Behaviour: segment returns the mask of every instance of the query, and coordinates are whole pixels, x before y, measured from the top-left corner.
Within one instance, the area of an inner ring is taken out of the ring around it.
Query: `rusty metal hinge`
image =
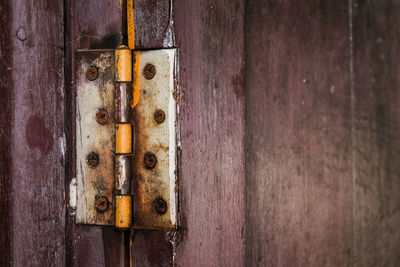
[[[82,224],[105,225],[113,225],[120,229],[137,228],[162,229],[172,229],[177,227],[177,126],[177,94],[175,86],[176,49],[167,49],[143,51],[134,51],[122,46],[114,50],[80,50],[76,52],[76,63],[75,67],[76,105],[76,222]]]

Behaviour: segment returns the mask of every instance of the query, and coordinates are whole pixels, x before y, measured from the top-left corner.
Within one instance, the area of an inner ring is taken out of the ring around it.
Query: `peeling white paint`
[[[140,53],[140,64],[139,69],[141,70],[148,64],[153,64],[156,68],[156,74],[154,78],[149,81],[140,75],[140,100],[136,108],[136,118],[140,123],[141,128],[136,129],[137,139],[139,149],[135,153],[134,167],[141,178],[137,183],[137,191],[134,195],[136,212],[135,210],[135,226],[139,228],[167,228],[171,229],[177,227],[177,157],[177,107],[175,81],[177,53],[177,49],[164,49],[159,50],[144,51]],[[152,171],[146,170],[143,166],[142,160],[146,150],[154,153],[157,157],[157,162],[156,169]],[[161,216],[154,214],[154,210],[152,206],[154,199],[161,196],[167,203],[167,211],[165,215]],[[153,118],[154,111],[158,109],[165,111],[166,118],[165,122],[161,124],[157,124]],[[145,140],[140,140],[141,137],[145,137]]]
[[[76,202],[77,194],[77,185],[76,178],[73,178],[70,183],[69,192],[69,205],[71,209],[71,215],[74,215],[75,213],[76,206],[77,200]]]

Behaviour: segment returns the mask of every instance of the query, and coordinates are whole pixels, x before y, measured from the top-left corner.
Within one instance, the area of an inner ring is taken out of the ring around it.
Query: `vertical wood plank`
[[[400,152],[400,65],[399,56],[400,30],[398,26],[400,22],[400,4],[396,1],[363,1],[355,0],[352,7],[353,15],[354,65],[353,76],[354,136],[354,266],[400,266],[400,255],[399,251],[400,243],[400,166],[399,162]]]
[[[32,265],[36,266],[65,265],[65,237],[64,157],[65,153],[64,116],[63,33],[63,1],[38,0],[40,1],[2,1],[0,9],[2,23],[0,23],[1,33],[1,98],[2,114],[0,122],[1,128],[1,171],[0,187],[2,204],[1,219],[1,266],[25,266]],[[3,223],[7,224],[3,229]]]
[[[68,113],[66,119],[68,126],[66,129],[69,151],[67,165],[67,183],[68,187],[73,178],[76,177],[75,168],[76,163],[75,158],[75,88],[73,82],[74,78],[75,52],[78,49],[114,49],[124,42],[122,4],[118,1],[105,0],[99,1],[72,1],[66,1],[67,10],[66,19],[66,44],[67,48],[66,55],[66,68],[67,90],[69,102],[67,107]],[[89,226],[75,224],[74,210],[68,205],[67,266],[123,266],[129,264],[124,255],[124,239],[122,233],[111,227]],[[67,192],[67,199],[69,202],[69,189]]]
[[[247,216],[247,266],[347,266],[351,264],[351,191],[352,187],[351,166],[351,108],[349,84],[349,51],[348,10],[347,1],[248,1],[246,7],[246,136]]]
[[[127,41],[124,1],[100,0],[102,1],[66,1],[71,13],[67,15],[67,24],[70,30],[67,43],[71,45],[67,53],[72,60],[68,63],[69,75],[69,81],[73,81],[73,74],[72,69],[75,49],[112,49]],[[124,240],[121,233],[110,227],[80,226],[74,224],[74,217],[72,213],[69,217],[69,237],[68,264],[75,266],[116,266],[128,263],[124,261],[122,241]],[[134,1],[135,7],[134,11],[135,21],[135,41],[137,49],[169,47],[173,46],[173,39],[170,34],[172,30],[171,19],[171,2],[167,0],[159,1],[145,1],[140,0]],[[172,266],[172,244],[169,239],[167,231],[151,231],[139,230],[135,232],[132,255],[133,253],[133,266],[154,266],[154,262],[161,266]],[[68,133],[70,145],[69,162],[68,184],[75,175],[73,171],[75,165],[74,152],[74,136],[75,130],[74,119],[70,118],[71,129]],[[74,93],[73,85],[69,84],[70,92],[69,96],[70,101],[68,109],[75,110]]]
[[[173,0],[134,0],[135,40],[135,48],[138,49],[165,48],[174,46],[173,10]]]
[[[135,49],[142,49],[165,48],[175,46],[174,39],[174,30],[172,20],[173,19],[172,0],[134,0],[134,7],[135,33]],[[139,266],[143,267],[150,266],[173,266],[173,249],[174,231],[138,230],[134,232],[132,252],[132,262],[133,266]]]
[[[12,262],[12,213],[11,209],[12,199],[12,161],[13,159],[11,151],[12,145],[12,136],[13,100],[12,102],[13,95],[12,66],[13,61],[12,41],[13,35],[11,1],[2,1],[0,4],[0,105],[2,110],[0,113],[0,197],[0,228],[2,233],[0,235],[0,247],[2,252],[0,254],[0,266],[10,266]]]
[[[177,45],[180,50],[180,75],[179,84],[181,91],[181,126],[182,156],[179,193],[180,201],[181,223],[176,251],[176,262],[178,266],[245,266],[245,196],[244,155],[244,94],[243,87],[244,65],[244,0],[218,1],[194,1],[176,0],[174,17]]]

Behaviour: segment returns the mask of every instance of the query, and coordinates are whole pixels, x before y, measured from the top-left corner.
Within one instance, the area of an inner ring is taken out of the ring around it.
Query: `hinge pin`
[[[120,46],[115,50],[116,80],[116,109],[115,118],[116,122],[115,159],[115,168],[116,206],[115,225],[117,228],[125,230],[130,228],[132,224],[132,203],[131,180],[131,160],[133,145],[133,129],[130,118],[132,99],[132,53],[127,46]]]

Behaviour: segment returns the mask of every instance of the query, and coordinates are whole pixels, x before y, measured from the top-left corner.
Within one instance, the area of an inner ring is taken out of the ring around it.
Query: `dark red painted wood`
[[[244,147],[244,93],[243,88],[244,66],[244,1],[239,0],[221,1],[194,1],[176,0],[175,4],[174,19],[177,44],[179,48],[180,73],[179,84],[181,91],[181,126],[182,156],[179,187],[181,227],[178,233],[176,252],[176,265],[181,266],[245,266],[245,186],[244,163],[245,156]]]
[[[353,132],[354,130],[354,190],[353,194],[354,202],[354,266],[400,266],[400,163],[400,66],[399,55],[400,33],[400,3],[396,1],[363,1],[355,0],[352,7],[353,18],[353,49],[354,59],[352,65],[352,83],[354,114]]]
[[[59,0],[11,1],[6,0],[1,2],[1,21],[0,25],[1,53],[1,100],[2,113],[0,122],[1,148],[0,186],[1,196],[1,265],[24,266],[61,266],[65,264],[64,230],[65,226],[64,164],[65,148],[64,123],[64,110],[63,41],[63,2]]]
[[[172,20],[173,20],[173,8],[172,10],[173,0],[134,0],[134,10],[135,32],[135,48],[139,49],[162,48],[174,46],[174,32]]]
[[[351,266],[352,231],[351,222],[352,190],[351,154],[351,116],[349,60],[349,22],[347,1],[248,1],[246,8],[246,124],[247,227],[247,266]]]
[[[12,164],[13,157],[11,152],[12,146],[12,120],[14,107],[12,102],[13,94],[12,66],[13,61],[12,38],[15,38],[15,34],[13,37],[12,18],[11,1],[2,1],[0,4],[0,104],[1,108],[0,117],[0,227],[1,231],[0,238],[0,248],[2,252],[0,254],[0,266],[10,266],[12,262],[12,214],[11,208],[12,202]]]

